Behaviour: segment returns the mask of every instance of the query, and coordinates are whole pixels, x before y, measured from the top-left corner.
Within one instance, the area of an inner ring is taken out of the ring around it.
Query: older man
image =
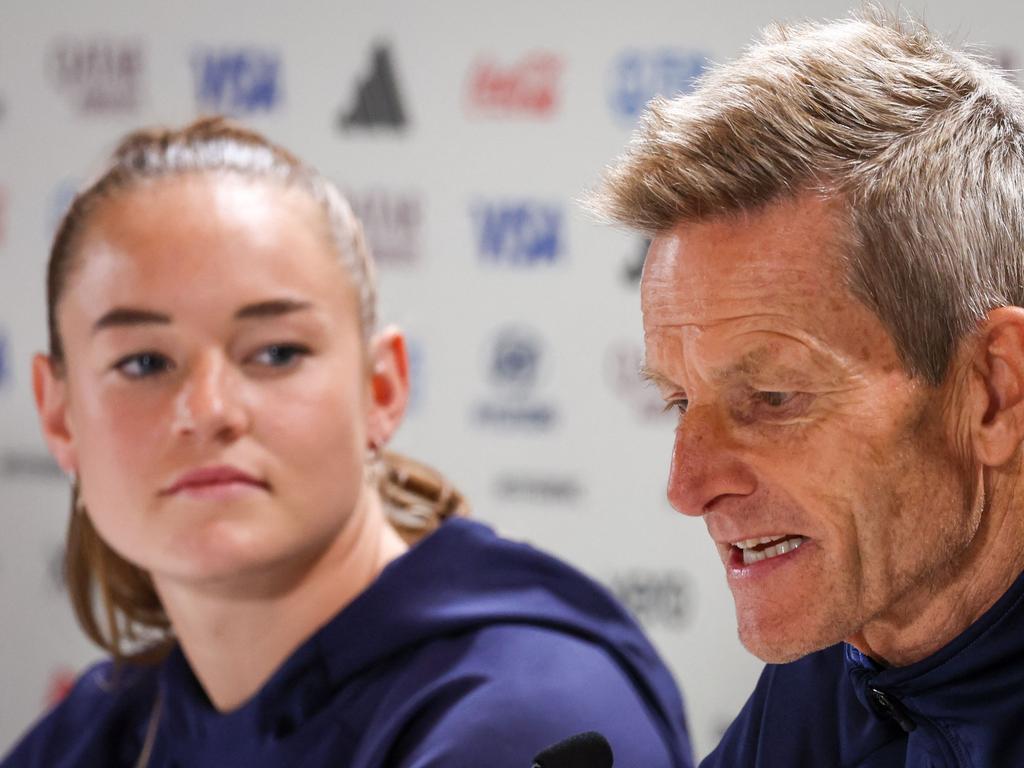
[[[710,71],[693,94],[652,104],[627,154],[609,172],[594,202],[608,217],[653,237],[641,285],[647,374],[679,413],[668,493],[677,510],[703,520],[720,554],[734,599],[741,641],[767,665],[751,698],[705,766],[1024,766],[1024,495],[1021,446],[1024,432],[1024,96],[996,71],[947,46],[917,26],[876,18],[856,18],[832,24],[772,29],[738,60]]]

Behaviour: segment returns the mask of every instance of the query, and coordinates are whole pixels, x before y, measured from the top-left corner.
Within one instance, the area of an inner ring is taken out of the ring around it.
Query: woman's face
[[[328,244],[320,208],[304,191],[228,175],[196,174],[142,183],[103,202],[87,221],[57,314],[65,352],[64,372],[56,376],[47,357],[36,358],[35,385],[45,434],[60,464],[80,477],[82,499],[99,534],[122,556],[161,579],[207,582],[309,562],[333,543],[364,496],[363,472],[368,445],[384,443],[400,417],[406,379],[400,337],[364,350],[355,290]]]

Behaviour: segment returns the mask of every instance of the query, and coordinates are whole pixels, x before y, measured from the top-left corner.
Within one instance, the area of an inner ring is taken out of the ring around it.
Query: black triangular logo
[[[400,97],[389,50],[385,45],[378,45],[373,49],[371,71],[367,77],[359,81],[357,85],[354,102],[350,108],[340,110],[338,121],[341,129],[388,127],[398,129],[406,128],[408,121]]]

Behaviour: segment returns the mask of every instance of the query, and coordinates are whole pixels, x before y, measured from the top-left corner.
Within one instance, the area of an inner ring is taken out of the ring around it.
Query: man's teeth
[[[805,541],[804,537],[798,536],[787,536],[773,536],[750,539],[735,542],[733,546],[738,547],[742,552],[744,565],[750,564],[775,557],[797,549]],[[766,544],[770,544],[774,542],[778,542],[761,549],[754,548]]]

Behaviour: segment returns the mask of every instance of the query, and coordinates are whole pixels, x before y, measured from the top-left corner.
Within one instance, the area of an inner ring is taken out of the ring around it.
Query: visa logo
[[[234,114],[272,111],[283,99],[283,89],[279,81],[281,62],[279,55],[272,51],[252,49],[242,49],[231,51],[206,51],[195,54],[192,61],[196,90],[196,97],[200,109],[220,113]]]
[[[561,209],[555,205],[527,202],[510,203],[486,203],[478,205],[472,211],[478,238],[478,251],[481,259],[486,262],[519,266],[529,266],[541,263],[553,263],[560,259],[564,252],[563,218]]]

